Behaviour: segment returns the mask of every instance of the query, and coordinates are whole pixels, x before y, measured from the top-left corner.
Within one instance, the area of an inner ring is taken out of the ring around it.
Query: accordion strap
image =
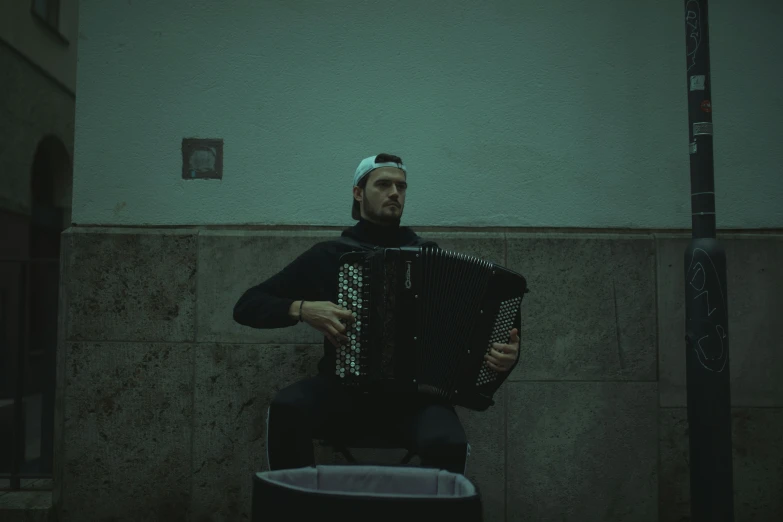
[[[366,251],[370,251],[382,248],[386,248],[371,243],[361,242],[350,237],[346,236],[342,236],[337,239],[338,242],[349,246],[355,249]],[[430,241],[426,241],[418,236],[412,243],[404,246],[415,247],[438,247],[437,243]]]

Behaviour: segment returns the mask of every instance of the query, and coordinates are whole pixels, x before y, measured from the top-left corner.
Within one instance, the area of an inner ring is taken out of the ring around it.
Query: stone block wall
[[[245,290],[272,275],[315,243],[339,236],[339,230],[280,231],[108,229],[72,228],[63,235],[54,499],[61,521],[183,520],[205,522],[248,520],[252,473],[265,470],[265,411],[276,390],[314,373],[322,350],[320,335],[305,325],[273,330],[253,330],[232,322],[233,305]],[[688,519],[688,447],[685,396],[683,253],[689,238],[684,235],[418,231],[447,249],[468,253],[499,263],[525,275],[532,290],[523,301],[521,362],[497,396],[497,405],[484,413],[460,410],[472,448],[467,474],[482,489],[487,521],[678,521]],[[737,521],[783,520],[783,393],[781,343],[774,326],[783,311],[783,235],[721,235],[727,253],[734,430],[734,473]],[[318,450],[322,463],[335,461],[329,451]]]

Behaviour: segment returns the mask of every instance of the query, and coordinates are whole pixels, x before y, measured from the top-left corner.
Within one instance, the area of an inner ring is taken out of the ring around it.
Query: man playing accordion
[[[453,405],[440,397],[424,394],[372,394],[358,393],[342,385],[335,373],[335,354],[342,344],[350,341],[345,332],[356,320],[356,315],[339,304],[337,279],[342,255],[356,250],[356,246],[389,248],[410,247],[438,247],[434,242],[424,241],[408,227],[400,227],[407,187],[407,169],[398,156],[382,154],[363,159],[354,175],[352,216],[359,223],[344,231],[339,240],[321,242],[302,254],[281,271],[243,294],[234,308],[234,320],[245,326],[262,329],[290,327],[302,321],[324,335],[324,357],[320,360],[318,375],[291,384],[277,393],[269,408],[267,430],[267,448],[269,465],[272,470],[314,466],[313,437],[323,437],[337,440],[348,431],[363,430],[369,434],[381,434],[400,441],[419,455],[423,466],[439,468],[458,473],[464,473],[468,449],[466,435]],[[505,343],[494,343],[484,357],[486,367],[501,374],[509,372],[517,364],[519,348],[518,327],[504,330]]]

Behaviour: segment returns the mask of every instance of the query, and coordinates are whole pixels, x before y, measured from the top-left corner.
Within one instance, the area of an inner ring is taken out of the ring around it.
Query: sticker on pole
[[[690,143],[690,155],[696,154],[697,150],[697,144],[695,141]]]
[[[711,136],[713,135],[713,122],[698,122],[693,124],[693,135],[696,136],[704,135]]]
[[[706,79],[706,75],[696,75],[690,77],[690,90],[693,91],[701,90],[701,91],[705,90]]]
[[[712,112],[711,101],[709,100],[705,100],[701,102],[701,110],[706,113],[710,113]]]

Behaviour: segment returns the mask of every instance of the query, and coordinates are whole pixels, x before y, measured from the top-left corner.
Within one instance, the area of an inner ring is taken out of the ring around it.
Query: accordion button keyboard
[[[355,320],[350,325],[346,325],[345,335],[348,337],[348,341],[341,345],[336,354],[335,374],[342,378],[361,375],[360,369],[361,343],[359,342],[361,334],[361,314],[364,307],[364,298],[370,286],[364,287],[363,282],[364,268],[361,263],[346,263],[341,266],[338,274],[339,278],[337,303],[351,313]]]

